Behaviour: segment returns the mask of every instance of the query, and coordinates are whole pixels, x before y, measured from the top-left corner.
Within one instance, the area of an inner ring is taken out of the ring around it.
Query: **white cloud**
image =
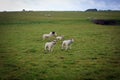
[[[75,7],[73,3],[72,4],[73,0],[63,0],[65,1],[61,0],[62,1],[58,0],[37,0],[36,6],[37,5],[36,7],[42,10],[70,10],[74,8]]]
[[[20,10],[24,9],[29,10],[85,10],[89,8],[105,9],[120,9],[120,4],[119,6],[120,1],[118,0],[99,0],[99,3],[98,0],[0,0],[0,11],[9,10]]]

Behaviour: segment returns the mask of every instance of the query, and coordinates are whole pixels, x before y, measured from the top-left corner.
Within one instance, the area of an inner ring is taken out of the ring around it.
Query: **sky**
[[[30,11],[28,10],[39,11],[83,11],[87,9],[95,9],[95,8],[99,10],[120,10],[120,0],[0,0],[0,11],[20,11],[24,9]]]

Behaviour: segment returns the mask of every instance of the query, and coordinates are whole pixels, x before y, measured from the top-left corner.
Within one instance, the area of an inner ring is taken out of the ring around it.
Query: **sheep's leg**
[[[53,48],[51,48],[50,52],[54,51],[53,50]]]
[[[44,50],[46,51],[47,50],[47,46],[45,46]]]
[[[51,52],[51,47],[48,47],[48,51]]]
[[[45,35],[47,36],[43,36],[43,40],[44,40],[50,37],[49,35]]]
[[[45,52],[45,54],[48,50],[48,46],[45,46],[44,50]]]
[[[65,48],[65,50],[68,50],[68,47],[70,46],[66,45]]]

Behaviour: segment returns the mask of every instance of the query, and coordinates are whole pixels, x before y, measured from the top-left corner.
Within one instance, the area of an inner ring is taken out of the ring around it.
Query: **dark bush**
[[[120,24],[120,20],[109,20],[99,19],[95,19],[91,21],[94,22],[92,23],[103,25],[119,25]]]
[[[96,9],[87,9],[86,12],[96,12],[98,10]]]

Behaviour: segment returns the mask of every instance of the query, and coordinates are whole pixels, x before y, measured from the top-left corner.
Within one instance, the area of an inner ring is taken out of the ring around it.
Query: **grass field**
[[[54,12],[50,11],[52,12],[1,12],[0,15],[0,80],[120,80],[120,25],[98,25],[94,24],[90,21],[90,17],[92,19],[113,19],[120,20],[120,12]],[[53,52],[49,53],[45,53],[44,50],[44,43],[50,40],[42,40],[42,36],[44,33],[48,33],[51,31],[56,31],[58,35],[65,35],[65,39],[70,39],[74,37],[75,41],[72,46],[72,49],[67,51],[62,51],[61,49],[61,45],[62,41],[58,41],[55,47]],[[46,16],[49,14],[51,16]]]

